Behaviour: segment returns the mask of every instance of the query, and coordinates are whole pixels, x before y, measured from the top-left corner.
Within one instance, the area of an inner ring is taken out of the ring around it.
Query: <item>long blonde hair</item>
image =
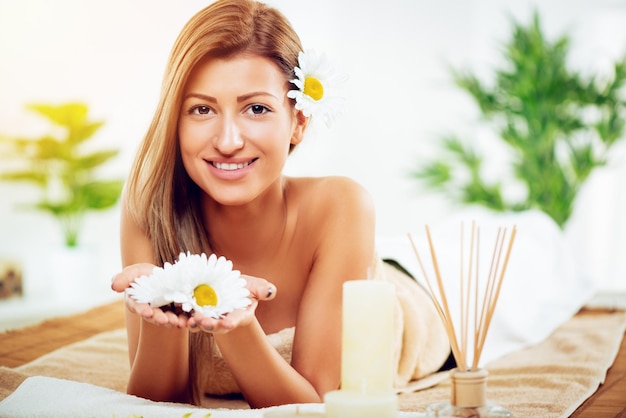
[[[130,173],[127,186],[127,207],[134,220],[147,232],[154,250],[154,262],[158,265],[175,260],[181,251],[196,253],[210,251],[210,234],[205,229],[200,208],[200,189],[188,176],[182,164],[179,148],[177,126],[184,88],[195,65],[206,56],[223,57],[240,53],[247,53],[266,57],[274,61],[285,76],[286,84],[293,75],[293,69],[297,64],[298,54],[302,49],[299,38],[285,17],[275,9],[253,0],[219,0],[194,15],[183,28],[174,45],[167,66],[155,115],[141,144]]]

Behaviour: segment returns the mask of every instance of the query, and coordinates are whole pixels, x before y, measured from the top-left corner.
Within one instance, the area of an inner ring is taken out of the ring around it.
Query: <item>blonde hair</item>
[[[178,142],[177,123],[182,101],[183,91],[190,74],[197,63],[207,56],[222,57],[243,53],[267,57],[273,61],[284,74],[286,84],[293,75],[293,69],[297,64],[298,54],[302,49],[299,38],[285,17],[275,9],[253,0],[219,0],[194,15],[183,28],[174,45],[167,66],[155,115],[141,144],[130,173],[127,186],[127,207],[132,217],[147,233],[153,246],[155,263],[161,265],[165,262],[173,262],[181,251],[196,253],[210,251],[210,237],[204,226],[200,208],[200,189],[188,176],[181,162]]]

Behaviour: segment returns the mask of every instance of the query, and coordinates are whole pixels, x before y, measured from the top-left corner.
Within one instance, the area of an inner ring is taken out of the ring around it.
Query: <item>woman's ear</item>
[[[303,112],[300,110],[296,110],[295,117],[295,124],[294,129],[292,133],[291,142],[290,142],[292,146],[298,145],[304,138],[304,133],[308,125],[309,121],[309,117],[304,116]]]

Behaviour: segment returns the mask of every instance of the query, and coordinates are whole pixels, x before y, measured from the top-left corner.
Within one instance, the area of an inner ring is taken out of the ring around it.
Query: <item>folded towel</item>
[[[30,377],[20,385],[18,389],[0,404],[0,416],[8,418],[21,418],[44,417],[48,418],[63,417],[127,418],[131,417],[170,418],[182,417],[241,418],[262,418],[265,412],[271,410],[296,410],[295,404],[255,410],[204,409],[189,405],[159,402],[155,402],[89,384],[47,377]],[[325,407],[321,404],[304,404],[296,406],[303,412],[322,412]],[[415,418],[424,416],[418,413],[399,412],[398,418]]]
[[[450,353],[450,346],[446,331],[431,298],[424,288],[409,276],[389,264],[378,261],[372,277],[390,282],[395,286],[397,300],[395,342],[395,355],[396,373],[394,377],[394,386],[400,391],[406,391],[410,382],[420,379],[438,370],[444,363]]]

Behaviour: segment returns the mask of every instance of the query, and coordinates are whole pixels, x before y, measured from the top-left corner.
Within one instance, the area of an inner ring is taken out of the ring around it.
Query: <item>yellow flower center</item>
[[[320,100],[324,94],[324,89],[322,83],[317,79],[313,77],[306,77],[304,84],[304,94],[310,97],[316,101]]]
[[[196,303],[200,306],[217,306],[218,299],[217,294],[214,289],[210,286],[206,284],[201,284],[194,289],[194,296]]]

